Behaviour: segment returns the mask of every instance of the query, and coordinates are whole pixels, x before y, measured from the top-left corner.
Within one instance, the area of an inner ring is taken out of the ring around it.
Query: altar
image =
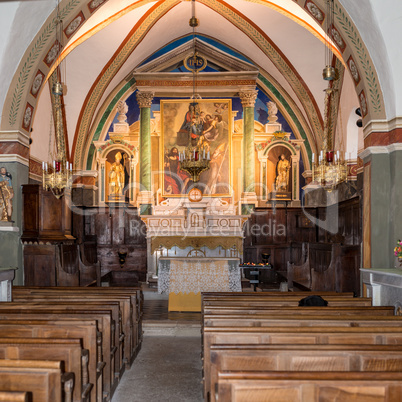
[[[201,311],[201,292],[209,291],[212,292],[241,292],[241,277],[239,265],[239,258],[197,258],[163,257],[159,259],[158,270],[158,293],[162,293],[169,294],[169,311]]]

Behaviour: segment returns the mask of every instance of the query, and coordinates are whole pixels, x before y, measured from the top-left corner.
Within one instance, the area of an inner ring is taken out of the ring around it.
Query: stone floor
[[[113,397],[112,402],[149,402],[153,401],[164,402],[172,401],[179,402],[195,402],[202,401],[202,388],[201,347],[200,322],[201,318],[200,313],[167,313],[167,297],[158,295],[154,292],[144,292],[144,314],[143,318],[144,338],[141,350],[131,368],[126,371]]]

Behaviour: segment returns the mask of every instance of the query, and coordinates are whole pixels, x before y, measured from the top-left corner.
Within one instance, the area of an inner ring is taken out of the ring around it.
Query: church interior
[[[0,264],[0,401],[239,401],[287,400],[310,401],[400,401],[402,397],[402,183],[397,176],[402,170],[402,81],[399,44],[402,4],[397,0],[360,2],[345,0],[0,0]]]

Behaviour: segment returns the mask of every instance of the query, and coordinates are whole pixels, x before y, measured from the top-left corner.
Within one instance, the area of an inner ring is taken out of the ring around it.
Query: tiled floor
[[[144,293],[143,325],[144,333],[143,345],[130,370],[125,372],[111,402],[202,402],[202,387],[201,336],[200,331],[201,313],[184,313],[168,312],[168,303],[167,296],[159,295],[154,291],[147,289]]]

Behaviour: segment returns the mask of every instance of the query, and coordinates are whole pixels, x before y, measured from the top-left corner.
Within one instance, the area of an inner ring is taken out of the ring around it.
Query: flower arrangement
[[[397,241],[397,245],[394,249],[394,255],[399,258],[402,258],[402,241],[400,240]]]

